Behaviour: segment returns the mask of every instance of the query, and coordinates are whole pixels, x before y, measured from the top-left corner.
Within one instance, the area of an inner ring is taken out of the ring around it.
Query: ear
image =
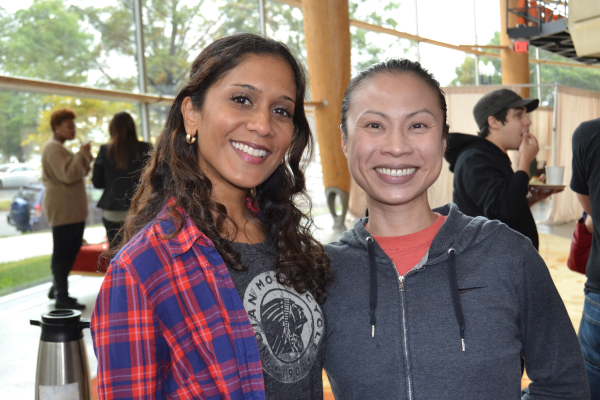
[[[488,119],[488,124],[490,128],[491,129],[495,130],[499,130],[502,125],[503,124],[499,121],[493,116],[489,116]]]
[[[199,116],[195,110],[192,102],[191,97],[187,96],[183,101],[181,105],[181,111],[183,118],[184,122],[184,126],[186,133],[193,137],[197,132],[197,127]]]
[[[341,140],[342,149],[346,158],[348,157],[347,148],[347,141],[344,137],[344,134],[341,128],[341,124],[340,126],[340,130]]]

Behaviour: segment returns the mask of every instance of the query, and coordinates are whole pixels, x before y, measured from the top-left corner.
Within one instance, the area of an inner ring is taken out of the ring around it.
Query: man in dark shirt
[[[592,245],[586,269],[585,299],[583,315],[578,334],[585,361],[592,399],[600,398],[600,265],[600,119],[595,119],[581,124],[575,131],[572,138],[572,147],[573,153],[572,168],[573,172],[570,187],[577,195],[579,201],[588,215],[586,226],[593,231]]]
[[[472,110],[479,129],[478,136],[453,133],[449,134],[446,158],[454,175],[453,201],[462,212],[470,216],[483,216],[501,221],[530,239],[535,248],[539,247],[538,233],[530,208],[535,203],[558,191],[540,191],[529,189],[529,167],[539,151],[537,139],[529,132],[531,121],[527,114],[538,107],[539,99],[524,99],[509,89],[500,89],[484,95]],[[519,160],[516,172],[512,170],[511,162],[507,154],[507,150],[519,150]]]

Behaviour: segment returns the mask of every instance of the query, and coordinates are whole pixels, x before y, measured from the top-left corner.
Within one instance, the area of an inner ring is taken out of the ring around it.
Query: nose
[[[532,123],[531,119],[530,119],[528,114],[525,114],[525,124],[527,127],[531,125],[532,125]]]
[[[271,122],[271,113],[269,109],[258,108],[250,116],[249,120],[246,125],[247,129],[251,131],[255,132],[262,136],[266,136],[270,135],[272,131]]]
[[[403,154],[412,153],[412,145],[406,133],[400,130],[392,130],[384,135],[383,140],[383,144],[380,151],[384,154],[388,154],[397,157]]]

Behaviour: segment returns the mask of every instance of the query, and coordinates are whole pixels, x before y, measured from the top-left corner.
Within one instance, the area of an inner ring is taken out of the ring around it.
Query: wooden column
[[[340,123],[343,94],[350,80],[350,33],[348,0],[303,0],[302,4],[306,49],[311,91],[313,100],[326,101],[327,105],[315,109],[314,113],[317,139],[320,153],[325,191],[330,210],[334,216],[335,226],[342,228],[347,209],[350,186],[350,176],[347,166],[347,162],[341,147]],[[343,208],[342,214],[336,214],[333,206],[336,196],[340,197]]]
[[[530,84],[529,63],[529,53],[516,53],[512,50],[513,46],[512,39],[508,38],[507,27],[516,28],[516,16],[512,12],[508,16],[508,26],[507,25],[507,3],[510,8],[517,7],[518,0],[500,0],[500,16],[501,20],[500,41],[500,46],[508,46],[509,49],[501,49],[501,62],[502,84]],[[522,87],[520,95],[524,98],[528,98],[530,94],[530,87]]]

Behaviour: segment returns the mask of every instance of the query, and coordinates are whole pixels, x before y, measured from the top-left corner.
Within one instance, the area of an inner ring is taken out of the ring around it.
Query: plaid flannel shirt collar
[[[159,235],[167,239],[167,243],[170,255],[174,258],[179,256],[189,251],[196,242],[205,247],[215,247],[211,239],[201,232],[185,210],[176,204],[176,198],[171,196],[157,216]],[[170,208],[175,205],[176,210],[179,212],[182,218],[182,228],[172,238],[167,238],[176,231],[177,227],[176,222]],[[249,210],[257,215],[260,219],[264,219],[262,214],[259,210],[257,204],[250,197],[246,197],[246,206]]]

